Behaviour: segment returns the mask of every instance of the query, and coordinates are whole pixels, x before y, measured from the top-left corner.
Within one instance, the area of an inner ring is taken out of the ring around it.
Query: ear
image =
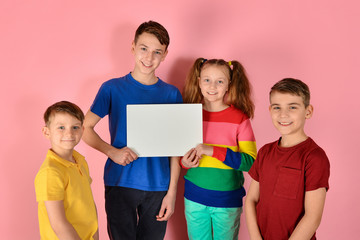
[[[161,61],[164,61],[168,53],[168,48],[164,53],[162,57]]]
[[[48,127],[46,126],[45,125],[42,129],[42,132],[45,138],[49,139],[50,137],[50,131]]]
[[[135,45],[136,47],[135,41],[132,41],[131,51],[134,55],[135,49]]]
[[[314,109],[312,105],[309,105],[306,109],[306,113],[305,117],[306,119],[310,119],[312,117]]]

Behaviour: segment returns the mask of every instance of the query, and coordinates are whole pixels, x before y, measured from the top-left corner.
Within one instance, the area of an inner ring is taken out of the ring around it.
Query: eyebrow
[[[291,103],[287,104],[288,106],[292,105],[296,105],[300,106],[302,104],[298,103]],[[278,103],[274,103],[274,104],[269,105],[271,106],[275,106],[282,105]]]
[[[147,45],[140,43],[140,47],[141,46],[148,48],[149,48]],[[164,51],[163,49],[155,49],[155,51],[165,52]]]

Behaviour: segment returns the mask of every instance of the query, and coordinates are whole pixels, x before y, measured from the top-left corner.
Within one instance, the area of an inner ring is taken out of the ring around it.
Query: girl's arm
[[[259,228],[257,222],[256,206],[259,200],[259,182],[252,180],[245,201],[245,213],[247,226],[251,240],[262,240],[262,239]]]
[[[289,239],[290,240],[310,239],[313,236],[320,224],[324,207],[326,194],[326,188],[320,188],[312,191],[306,191],[305,196],[305,214],[297,225]]]
[[[65,240],[80,240],[80,238],[76,231],[73,227],[68,221],[65,214],[64,204],[62,200],[58,201],[45,201],[45,205],[51,226],[57,236],[60,240],[64,239]]]
[[[255,141],[248,141],[244,144],[239,141],[239,148],[242,152],[233,152],[230,148],[200,144],[195,148],[197,156],[199,157],[202,155],[212,156],[222,162],[226,165],[234,169],[242,171],[249,171],[255,159],[256,155],[256,145]]]
[[[184,156],[180,158],[180,163],[182,167],[187,169],[192,168],[198,167],[199,165],[199,158],[196,154],[196,150],[193,148],[189,150]]]
[[[199,156],[200,158],[202,154],[213,157],[224,163],[226,165],[234,169],[242,171],[249,171],[256,157],[257,153],[256,143],[255,140],[251,124],[249,119],[247,119],[238,125],[236,132],[237,144],[237,148],[236,152],[228,147],[216,146],[212,146],[201,144],[196,147],[198,157]],[[234,134],[224,133],[228,136],[232,136]]]

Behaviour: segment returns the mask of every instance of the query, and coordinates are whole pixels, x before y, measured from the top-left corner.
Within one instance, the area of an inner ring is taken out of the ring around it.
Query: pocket
[[[274,192],[273,194],[276,196],[285,198],[290,199],[296,199],[298,194],[300,181],[301,179],[301,170],[297,169],[289,168],[285,167],[281,167],[280,170],[277,181],[276,182]]]

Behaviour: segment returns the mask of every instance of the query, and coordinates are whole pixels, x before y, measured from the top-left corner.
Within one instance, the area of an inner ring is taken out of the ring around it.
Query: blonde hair
[[[198,58],[194,63],[187,76],[183,93],[183,99],[184,103],[202,103],[203,99],[198,79],[203,68],[208,65],[212,65],[216,66],[225,67],[229,72],[230,79],[227,95],[224,99],[224,102],[229,105],[232,105],[237,108],[241,110],[251,118],[255,117],[254,116],[254,111],[255,107],[251,97],[252,91],[251,85],[247,77],[244,67],[238,61],[234,60],[227,62],[222,59],[213,59],[207,60],[203,58]]]

